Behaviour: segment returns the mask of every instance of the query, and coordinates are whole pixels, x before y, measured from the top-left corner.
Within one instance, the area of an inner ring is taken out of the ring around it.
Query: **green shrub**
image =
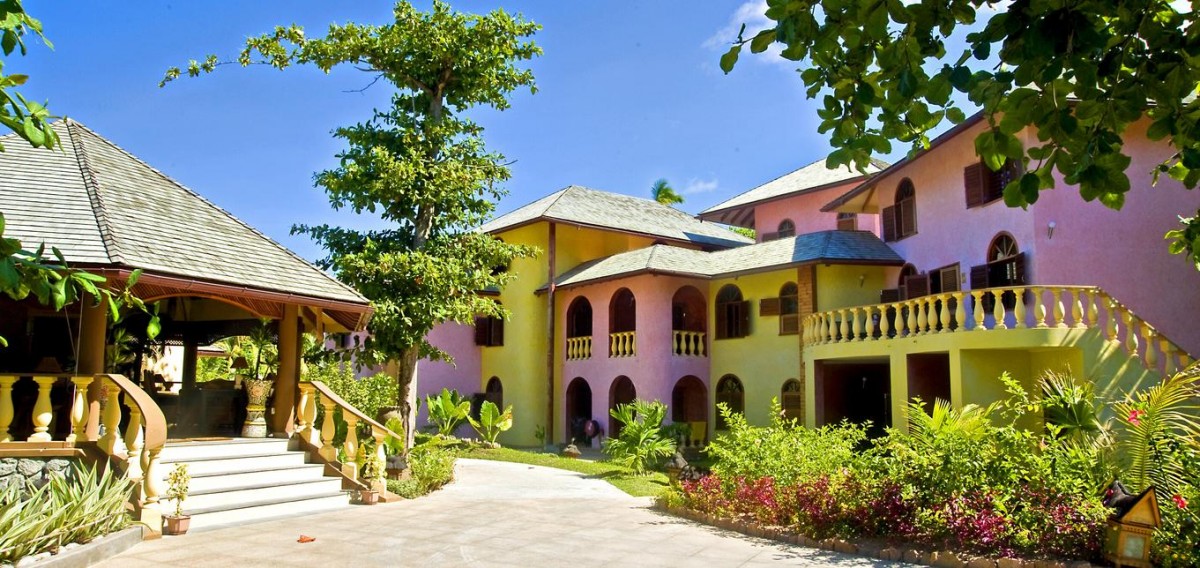
[[[352,366],[344,362],[322,360],[307,365],[303,380],[308,381],[320,381],[330,388],[334,393],[372,419],[376,418],[381,408],[396,404],[398,390],[395,378],[384,373],[379,373],[366,377],[356,378]],[[340,448],[346,437],[346,425],[340,407],[335,412],[335,433],[332,444]],[[360,440],[370,439],[369,425],[360,422],[358,436]],[[316,426],[318,430],[324,419],[324,411],[323,406],[317,405]]]
[[[125,507],[133,488],[129,481],[112,473],[111,468],[98,476],[94,469],[78,467],[67,477],[57,474],[50,475],[49,482],[25,496],[25,487],[13,483],[0,492],[0,563],[15,564],[20,558],[46,551],[53,551],[66,544],[77,542],[82,543],[124,528],[130,523]]]
[[[479,421],[469,416],[468,421],[485,442],[492,447],[496,446],[496,439],[501,432],[511,429],[513,422],[513,408],[510,404],[502,413],[493,401],[485,401],[481,404]]]
[[[456,391],[443,388],[438,395],[427,395],[426,402],[430,421],[436,426],[438,433],[444,436],[453,436],[458,427],[469,420],[470,402]]]
[[[638,399],[628,404],[620,404],[610,411],[611,416],[623,424],[617,437],[610,437],[604,441],[603,450],[613,462],[633,469],[636,474],[642,475],[661,460],[672,455],[676,447],[675,440],[666,434],[663,427],[666,411],[666,405],[659,401],[646,401]]]

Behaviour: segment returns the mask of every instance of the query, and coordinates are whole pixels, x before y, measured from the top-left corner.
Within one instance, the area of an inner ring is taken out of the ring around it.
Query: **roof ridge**
[[[87,128],[72,119],[62,119],[75,155],[75,161],[80,170],[81,177],[89,198],[93,213],[105,250],[106,256],[114,263],[123,264],[125,260],[108,216],[96,177],[96,173],[87,154],[86,148],[75,127]]]
[[[288,255],[300,261],[306,266],[332,281],[339,286],[357,296],[366,299],[358,291],[323,271],[302,257],[232,214],[183,184],[149,164],[110,140],[73,119],[64,119],[68,124],[68,131],[70,125],[76,126],[151,171],[179,189],[226,216],[246,229],[270,243]]]

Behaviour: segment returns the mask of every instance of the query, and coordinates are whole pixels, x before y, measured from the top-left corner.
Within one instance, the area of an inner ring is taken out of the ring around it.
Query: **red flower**
[[[1183,509],[1187,508],[1188,502],[1183,496],[1179,494],[1172,495],[1172,499],[1176,505],[1179,509]]]
[[[1138,410],[1134,409],[1136,410],[1131,410],[1128,419],[1127,419],[1129,423],[1135,426],[1140,425],[1140,418],[1146,415],[1146,411],[1142,410]]]

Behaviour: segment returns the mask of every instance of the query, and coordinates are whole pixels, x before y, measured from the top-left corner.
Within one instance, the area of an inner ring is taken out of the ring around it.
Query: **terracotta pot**
[[[173,515],[163,516],[164,523],[163,530],[163,535],[181,535],[186,534],[190,526],[190,515],[173,516]]]
[[[364,505],[377,505],[380,495],[378,491],[370,490],[361,490],[357,492],[358,498],[356,503]]]

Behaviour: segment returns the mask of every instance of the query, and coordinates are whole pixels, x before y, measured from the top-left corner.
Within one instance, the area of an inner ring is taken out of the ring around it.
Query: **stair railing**
[[[401,435],[390,430],[341,398],[321,381],[301,382],[296,425],[293,435],[298,437],[316,450],[317,454],[322,461],[339,470],[347,477],[357,480],[357,470],[352,463],[342,463],[338,459],[337,447],[333,443],[337,427],[334,409],[341,409],[341,416],[346,425],[346,438],[341,447],[348,462],[354,461],[359,449],[358,428],[359,423],[369,426],[378,460],[386,461],[384,440],[389,436],[402,439]],[[323,411],[322,424],[316,425],[318,403]]]

